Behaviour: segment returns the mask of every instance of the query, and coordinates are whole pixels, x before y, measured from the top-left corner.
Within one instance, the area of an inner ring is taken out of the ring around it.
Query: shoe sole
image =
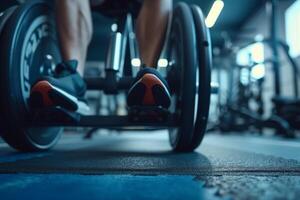
[[[62,90],[54,86],[50,83],[47,81],[41,81],[35,85],[32,89],[32,90],[29,101],[31,106],[34,108],[39,108],[55,106],[59,106],[68,110],[72,111],[85,110],[89,110],[89,109],[86,103],[73,96]]]
[[[129,94],[127,98],[128,102],[130,102],[128,106],[130,107],[135,106],[161,106],[165,108],[169,108],[170,97],[170,93],[169,95],[168,91],[162,82],[159,78],[152,74],[145,74],[132,88],[129,92]]]

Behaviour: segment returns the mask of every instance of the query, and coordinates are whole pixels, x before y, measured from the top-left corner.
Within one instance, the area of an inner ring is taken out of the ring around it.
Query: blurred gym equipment
[[[300,101],[298,91],[298,87],[299,73],[297,64],[289,53],[289,46],[284,42],[278,39],[277,32],[278,32],[277,21],[278,14],[277,9],[278,0],[269,0],[265,2],[271,8],[269,13],[270,17],[269,25],[270,27],[270,37],[259,41],[255,40],[237,48],[242,49],[258,42],[262,43],[271,50],[272,55],[259,64],[253,61],[246,66],[241,66],[235,63],[236,54],[232,55],[232,68],[228,69],[227,73],[228,73],[229,86],[226,103],[220,104],[219,124],[213,129],[219,129],[226,132],[235,131],[248,131],[253,129],[260,132],[265,128],[269,128],[274,129],[276,133],[285,137],[294,137],[295,135],[294,131],[299,128],[299,123],[300,109],[299,111]],[[265,117],[264,104],[262,98],[264,77],[260,77],[259,79],[253,79],[251,76],[251,70],[260,65],[271,65],[274,76],[274,92],[275,96],[272,99],[274,109],[271,116]],[[281,87],[282,83],[279,71],[281,67],[281,60],[279,57],[279,50],[282,50],[287,59],[292,70],[294,98],[282,96]],[[247,79],[244,82],[241,78]]]

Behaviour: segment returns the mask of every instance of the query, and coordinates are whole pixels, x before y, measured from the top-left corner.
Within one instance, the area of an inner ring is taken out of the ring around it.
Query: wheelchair
[[[54,17],[54,10],[52,1],[34,0],[21,5],[11,7],[0,14],[0,88],[2,92],[0,99],[1,136],[10,146],[20,151],[46,151],[55,145],[61,136],[64,127],[95,127],[109,129],[117,128],[124,129],[139,129],[143,130],[168,129],[170,144],[173,150],[179,152],[190,152],[199,146],[205,133],[209,111],[211,88],[210,84],[212,59],[211,50],[211,43],[209,31],[204,22],[205,20],[201,9],[195,5],[188,5],[184,3],[178,3],[173,10],[172,19],[165,43],[166,78],[170,87],[172,98],[171,106],[168,110],[158,107],[128,108],[128,114],[123,116],[113,115],[86,115],[68,111],[59,107],[41,110],[35,113],[31,110],[28,102],[31,86],[40,76],[51,75],[54,68],[61,60]],[[135,14],[129,9],[125,11],[114,4],[109,8],[102,9],[104,14],[115,19],[117,27],[112,33],[105,66],[105,77],[85,78],[89,90],[100,90],[108,94],[117,94],[128,90],[134,79],[132,71],[132,65],[124,60],[136,58],[137,49],[135,43],[133,22]],[[126,53],[128,48],[131,53]],[[128,8],[134,6],[128,4]]]

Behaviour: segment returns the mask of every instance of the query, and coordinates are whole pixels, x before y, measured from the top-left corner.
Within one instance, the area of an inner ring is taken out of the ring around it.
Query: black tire
[[[18,6],[14,6],[12,7],[11,7],[2,12],[1,11],[0,18],[0,35],[7,21],[14,12]]]
[[[7,21],[11,16],[14,12],[18,6],[15,6],[11,7],[0,13],[0,38],[1,36],[2,31],[3,33],[3,29]],[[1,121],[0,119],[0,137],[4,131],[3,132],[3,127],[5,123],[2,119]],[[0,118],[1,119],[1,116]]]
[[[169,129],[169,135],[170,143],[174,151],[183,152],[190,151],[190,145],[192,140],[193,134],[195,115],[196,79],[196,65],[197,61],[196,56],[196,39],[193,18],[191,11],[188,5],[184,3],[179,3],[174,10],[170,34],[168,44],[168,48],[167,52],[169,61],[172,63],[169,70],[169,75],[172,74],[176,84],[172,84],[172,102],[170,110],[179,115],[179,124],[178,128],[173,128]]]
[[[54,17],[54,12],[51,5],[45,1],[32,1],[18,7],[6,23],[0,36],[0,86],[1,92],[0,103],[1,121],[4,122],[2,137],[9,145],[18,150],[25,151],[37,151],[46,150],[52,147],[58,140],[61,134],[62,129],[59,127],[32,127],[28,125],[31,123],[30,116],[31,118],[28,102],[29,93],[31,85],[34,82],[42,75],[49,75],[51,72],[51,66],[44,65],[44,55],[51,55],[56,63],[61,60],[56,35]]]
[[[206,131],[209,114],[210,101],[211,93],[211,78],[212,56],[212,49],[210,34],[208,29],[205,23],[205,18],[201,9],[197,5],[192,5],[191,8],[194,20],[196,31],[197,48],[198,62],[198,70],[199,75],[198,84],[198,107],[195,125],[192,141],[190,147],[189,145],[191,151],[197,148],[201,143]]]

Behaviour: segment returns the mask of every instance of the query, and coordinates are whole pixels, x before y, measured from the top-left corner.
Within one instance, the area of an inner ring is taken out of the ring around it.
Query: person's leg
[[[158,60],[163,46],[168,25],[169,18],[172,8],[172,0],[145,0],[137,20],[137,26],[136,31],[142,63],[147,67],[140,70],[128,93],[127,100],[128,107],[141,106],[157,106],[167,108],[170,106],[170,95],[167,81],[162,77],[158,71],[154,69],[157,65]]]
[[[72,111],[87,111],[88,107],[83,99],[86,89],[86,84],[83,79],[84,69],[88,46],[91,40],[92,34],[92,23],[90,5],[89,0],[56,0],[56,18],[60,49],[62,54],[62,62],[57,65],[53,76],[45,76],[40,78],[31,88],[30,103],[33,108],[39,108],[59,106]]]
[[[164,42],[165,37],[167,29],[169,19],[172,9],[172,0],[144,0],[144,2],[137,20],[137,28],[136,30],[139,48],[141,56],[142,63],[149,67],[156,67]]]
[[[91,40],[93,30],[91,13],[90,4],[89,0],[56,0],[56,18],[62,56],[65,61],[74,59],[78,61],[78,72],[83,75],[88,46]]]

